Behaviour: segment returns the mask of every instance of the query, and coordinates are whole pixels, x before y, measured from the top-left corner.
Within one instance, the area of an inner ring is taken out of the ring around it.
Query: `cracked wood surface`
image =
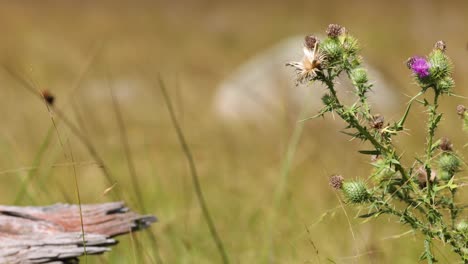
[[[52,206],[38,207],[0,206],[0,263],[78,263],[77,257],[84,254],[83,240],[81,230],[81,224],[78,205],[57,204]],[[150,215],[140,215],[131,211],[121,202],[82,205],[83,219],[85,235],[86,250],[88,254],[101,254],[110,250],[108,247],[117,243],[112,237],[145,228],[155,222],[156,218]]]

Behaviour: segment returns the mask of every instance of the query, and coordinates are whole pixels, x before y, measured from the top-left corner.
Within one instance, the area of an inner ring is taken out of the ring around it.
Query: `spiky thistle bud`
[[[453,177],[453,173],[452,173],[448,171],[440,171],[439,176],[440,180],[444,181],[448,181]]]
[[[344,179],[341,175],[334,175],[330,177],[329,182],[330,186],[335,189],[338,190],[342,188],[342,186]]]
[[[358,181],[346,181],[348,182],[343,182],[342,187],[342,189],[344,196],[348,202],[353,203],[364,203],[368,201],[369,201],[370,195],[369,191],[368,191],[366,186],[364,182]]]
[[[442,93],[448,94],[452,91],[455,86],[455,82],[452,77],[448,76],[445,77],[437,81],[436,86],[437,89]]]
[[[339,37],[340,42],[342,45],[345,53],[349,55],[354,55],[358,52],[360,47],[359,46],[358,40],[352,36],[348,34],[343,34],[343,35]]]
[[[345,28],[340,25],[336,24],[330,24],[327,29],[326,32],[329,37],[334,38],[335,38],[344,34],[345,34],[346,30]]]
[[[335,97],[334,97],[330,94],[329,93],[325,93],[321,98],[322,101],[324,105],[328,107],[330,109],[336,109],[338,107],[338,103]]]
[[[320,43],[320,48],[323,53],[327,59],[331,64],[338,63],[340,62],[342,58],[343,52],[344,51],[342,45],[338,39],[334,38],[327,38]]]
[[[440,156],[440,157],[438,161],[438,167],[439,165],[440,172],[439,176],[441,180],[446,180],[444,181],[450,180],[453,176],[453,175],[459,171],[460,171],[461,162],[459,158],[453,154],[449,153],[445,153]]]
[[[450,61],[446,55],[441,50],[437,49],[435,49],[430,53],[428,57],[428,61],[430,65],[429,72],[433,80],[439,80],[451,75],[452,69],[452,65]]]
[[[353,85],[358,86],[359,86],[368,82],[368,78],[367,71],[363,68],[355,68],[357,69],[353,69],[350,74],[350,77],[353,83]]]

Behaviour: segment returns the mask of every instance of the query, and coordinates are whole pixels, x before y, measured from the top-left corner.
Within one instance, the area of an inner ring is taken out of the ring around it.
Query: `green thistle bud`
[[[447,171],[440,171],[439,175],[438,176],[439,179],[443,181],[449,181],[453,176],[453,174]]]
[[[454,155],[450,154],[443,154],[439,159],[439,168],[445,171],[454,172],[460,171],[459,170],[461,163],[459,159],[459,158]]]
[[[436,89],[437,89],[442,93],[449,94],[454,87],[455,85],[453,78],[447,76],[442,79],[437,81],[436,85]]]
[[[456,226],[456,229],[461,232],[464,233],[468,233],[468,222],[464,220],[460,221]]]
[[[368,191],[366,186],[364,182],[358,181],[350,181],[348,182],[343,182],[342,186],[342,190],[345,197],[348,202],[353,203],[364,203],[368,201],[370,197],[370,193]]]
[[[353,70],[352,69],[350,76],[352,81],[355,86],[359,86],[368,82],[368,78],[367,71],[363,68],[357,68]]]
[[[430,64],[431,65],[429,69],[430,75],[433,80],[436,80],[444,78],[450,75],[452,71],[452,65],[450,61],[443,51],[436,49],[429,54],[428,60]]]
[[[359,50],[359,44],[357,40],[357,39],[352,36],[346,34],[339,37],[339,40],[343,47],[345,53],[348,54],[352,55],[357,53]]]
[[[327,59],[331,64],[335,63],[341,60],[343,53],[343,48],[339,40],[335,38],[327,38],[321,43],[320,44],[320,49]]]
[[[327,93],[323,95],[321,99],[324,105],[329,106],[334,107],[336,103],[336,99],[331,95]]]
[[[454,174],[460,170],[461,162],[459,158],[454,155],[450,153],[445,153],[440,156],[438,163],[440,170],[440,179],[445,180],[449,180]]]

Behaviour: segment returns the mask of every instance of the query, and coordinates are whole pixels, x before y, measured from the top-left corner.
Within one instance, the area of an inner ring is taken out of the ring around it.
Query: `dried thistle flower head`
[[[439,147],[442,151],[444,151],[448,152],[453,151],[453,145],[449,139],[445,137],[443,137],[440,142]]]
[[[41,95],[44,100],[48,105],[53,106],[53,105],[55,101],[55,96],[48,91],[48,90],[45,89],[41,91]]]
[[[296,84],[305,82],[306,81],[311,81],[317,74],[321,69],[321,67],[325,60],[325,55],[320,51],[319,47],[319,43],[318,39],[313,36],[306,36],[303,49],[304,55],[302,61],[298,62],[290,62],[285,65],[290,66],[295,68],[297,75],[298,75]]]
[[[422,188],[426,187],[428,178],[427,176],[427,172],[423,165],[416,170],[415,174],[419,184],[420,188]],[[436,180],[437,174],[435,170],[431,170],[431,175],[429,179],[430,182],[434,182]]]
[[[341,175],[334,175],[330,177],[329,182],[330,186],[336,190],[341,189],[344,179]]]
[[[384,117],[379,114],[375,115],[374,115],[372,120],[370,124],[371,127],[375,129],[382,129],[382,128],[384,124]]]
[[[326,32],[329,37],[334,38],[335,38],[341,35],[345,34],[346,30],[345,28],[340,25],[336,24],[330,24],[327,29]]]
[[[375,162],[381,159],[382,158],[378,155],[371,155],[371,162]]]
[[[414,64],[415,58],[416,57],[411,57],[407,59],[406,64],[407,68],[410,69],[411,69],[413,62]]]
[[[463,117],[466,110],[466,107],[463,105],[458,105],[456,108],[457,114],[461,117]]]
[[[444,41],[440,40],[436,42],[434,46],[434,49],[439,50],[443,52],[447,51],[446,50],[446,43]]]
[[[311,50],[312,50],[316,47],[314,46],[319,43],[319,41],[316,36],[311,35],[309,35],[305,37],[305,43],[304,43],[307,48]]]

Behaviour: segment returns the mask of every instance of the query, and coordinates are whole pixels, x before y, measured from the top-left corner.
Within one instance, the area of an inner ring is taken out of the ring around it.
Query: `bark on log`
[[[79,209],[77,205],[57,204],[51,206],[39,207],[0,206],[0,263],[78,263],[77,257],[84,254],[83,242]],[[139,230],[147,227],[157,219],[150,215],[140,215],[130,211],[121,201],[113,203],[82,205],[83,221],[85,234],[86,254],[101,254],[110,250],[108,246],[116,244],[116,240],[111,237]]]

